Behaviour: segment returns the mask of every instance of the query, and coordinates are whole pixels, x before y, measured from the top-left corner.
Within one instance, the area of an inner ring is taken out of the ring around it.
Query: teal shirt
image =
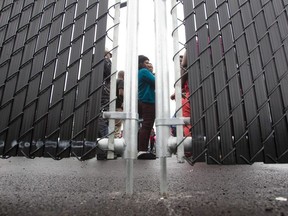
[[[155,77],[147,68],[143,68],[138,71],[138,100],[142,102],[147,103],[155,104]]]

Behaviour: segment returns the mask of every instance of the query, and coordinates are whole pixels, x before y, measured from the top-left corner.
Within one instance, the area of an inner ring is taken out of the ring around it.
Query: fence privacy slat
[[[255,0],[251,1],[221,0],[183,0],[178,4],[183,4],[188,62],[187,70],[190,94],[192,137],[192,163],[205,161],[210,164],[251,164],[255,162],[276,163],[288,163],[288,34],[287,1]],[[55,159],[72,156],[87,159],[94,157],[96,153],[98,133],[98,120],[101,115],[101,97],[102,93],[105,44],[107,32],[108,1],[89,0],[6,0],[0,2],[0,130],[0,156],[6,158],[10,156],[24,156],[32,158],[36,156],[51,157]]]
[[[204,127],[204,123],[202,115],[203,107],[203,100],[202,95],[200,67],[198,59],[198,53],[197,40],[195,28],[195,16],[192,1],[186,1],[184,3],[185,25],[187,45],[187,49],[188,65],[187,69],[189,74],[188,75],[189,85],[191,94],[190,97],[190,101],[192,114],[191,118],[192,130],[192,135],[194,139],[192,147],[193,156],[195,157],[195,161],[205,161],[205,156],[207,149],[205,149],[204,137],[205,135]]]
[[[262,161],[266,163],[287,162],[288,153],[287,102],[287,34],[287,14],[282,1],[263,1],[259,0],[247,1],[200,1],[184,0],[184,17],[187,45],[189,76],[189,84],[191,95],[190,102],[192,107],[191,114],[193,155],[192,161],[196,162],[206,151],[208,163],[238,164]],[[200,147],[197,141],[197,137],[205,137],[205,144]],[[195,56],[194,50],[200,50]]]
[[[72,145],[71,140],[81,140],[82,146],[81,154],[85,155],[87,150],[91,156],[95,147],[97,136],[97,118],[100,114],[101,87],[103,76],[103,62],[104,56],[108,1],[89,1],[89,7],[87,1],[65,0],[40,0],[36,1],[26,0],[24,1],[1,1],[0,6],[1,21],[0,26],[0,110],[1,114],[0,131],[0,141],[6,145],[1,145],[1,154],[7,156],[24,155],[30,157],[38,156],[65,157],[70,154],[69,146]],[[93,55],[97,57],[93,66]],[[93,143],[86,142],[82,142],[90,139]],[[88,126],[90,133],[86,132]]]

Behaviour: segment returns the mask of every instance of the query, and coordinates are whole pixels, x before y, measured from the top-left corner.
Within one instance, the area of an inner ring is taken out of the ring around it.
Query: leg
[[[108,121],[107,119],[103,119],[101,115],[98,120],[98,138],[102,138],[107,137],[108,133]],[[100,150],[102,151],[97,154],[97,160],[106,160],[107,158],[107,152],[106,152],[102,150]]]
[[[154,141],[150,142],[150,151],[153,152],[154,146]]]
[[[155,119],[155,104],[141,103],[139,103],[140,106],[142,110],[142,115],[143,121],[142,126],[139,131],[138,138],[138,150],[141,151],[146,151],[148,150],[149,140],[150,135]]]
[[[121,133],[122,123],[122,119],[115,119],[115,130],[114,137],[117,138],[121,138]],[[120,108],[117,108],[116,110],[117,112],[121,112],[124,111]]]
[[[182,101],[183,108],[182,106],[183,117],[190,117],[190,104],[188,99],[187,98],[183,98]],[[184,136],[191,136],[191,132],[190,131],[191,127],[190,123],[189,125],[184,125],[183,128]]]
[[[103,119],[103,118],[101,115],[98,120],[98,138],[107,137],[108,133],[108,119]]]

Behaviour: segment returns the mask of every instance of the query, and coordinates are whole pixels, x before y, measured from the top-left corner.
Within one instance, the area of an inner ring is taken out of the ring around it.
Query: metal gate
[[[193,156],[189,159],[191,163],[205,160],[210,164],[238,164],[262,161],[266,163],[284,163],[288,161],[288,142],[287,109],[288,105],[287,38],[288,33],[287,0],[183,0],[184,8],[189,82],[190,92],[192,135],[192,148]],[[108,1],[90,0],[5,0],[0,2],[0,155],[4,157],[22,155],[32,158],[36,156],[45,156],[59,159],[64,157],[75,156],[85,159],[94,157],[97,149],[97,122],[100,115],[100,101],[103,76],[103,60],[105,44]]]
[[[262,161],[266,163],[288,163],[288,127],[287,123],[288,93],[288,68],[287,64],[288,48],[288,19],[287,15],[288,1],[282,0],[184,0],[185,23],[187,46],[189,78],[189,84],[191,95],[190,99],[192,114],[191,118],[193,143],[193,158],[191,162],[207,160],[209,164],[238,164]]]
[[[95,156],[95,149],[97,137],[97,121],[100,114],[100,101],[103,76],[105,42],[108,1],[90,0],[5,0],[0,2],[0,113],[1,117],[0,126],[0,155],[4,157],[9,156],[24,155],[31,158],[38,156],[46,156],[56,158],[68,157],[72,155],[84,159]]]

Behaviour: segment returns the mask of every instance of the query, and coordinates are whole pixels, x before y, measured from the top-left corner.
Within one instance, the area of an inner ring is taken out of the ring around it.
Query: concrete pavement
[[[160,196],[159,181],[160,167],[159,160],[135,160],[134,167],[134,192],[132,196],[125,195],[125,177],[126,171],[125,160],[121,159],[109,161],[98,161],[94,159],[82,162],[73,157],[56,161],[50,158],[37,158],[33,160],[19,157],[0,160],[0,215],[46,215],[173,215],[276,215],[283,216],[288,215],[288,164],[270,164],[256,163],[252,165],[208,165],[204,163],[196,163],[193,167],[187,163],[179,164],[175,157],[168,158],[167,162],[168,168],[168,197],[164,198]]]

